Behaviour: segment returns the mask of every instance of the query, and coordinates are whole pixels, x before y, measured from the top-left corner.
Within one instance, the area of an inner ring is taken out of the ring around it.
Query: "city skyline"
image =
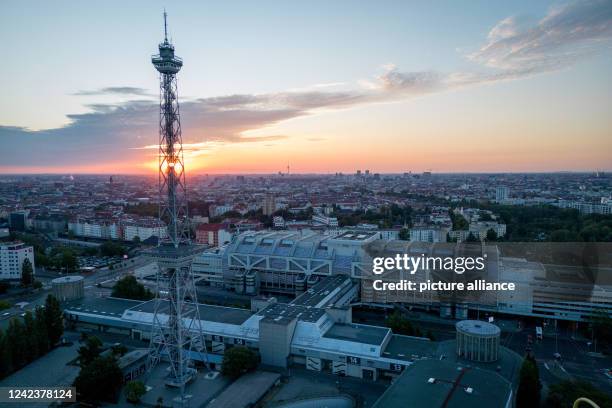
[[[387,8],[364,3],[351,9],[349,3],[317,4],[317,12],[279,3],[255,11],[247,2],[240,8],[193,4],[173,6],[169,11],[171,35],[185,64],[180,87],[187,170],[192,174],[273,173],[286,170],[287,162],[295,173],[351,173],[359,169],[382,173],[421,172],[540,172],[612,170],[609,106],[612,99],[611,68],[612,4],[608,1],[576,1],[532,4],[521,2],[492,8],[484,2],[441,6],[387,2]],[[138,3],[121,6],[121,13],[109,21],[112,9],[66,2],[51,6],[44,3],[7,7],[0,33],[11,42],[17,63],[2,65],[3,76],[12,78],[0,103],[0,170],[4,173],[56,173],[155,174],[157,130],[156,75],[147,62],[160,36],[160,6]]]

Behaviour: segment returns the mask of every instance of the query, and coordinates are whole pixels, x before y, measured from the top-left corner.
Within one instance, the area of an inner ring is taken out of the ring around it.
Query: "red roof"
[[[224,224],[218,223],[213,223],[211,224],[202,224],[198,225],[197,230],[200,231],[218,231],[224,228]]]

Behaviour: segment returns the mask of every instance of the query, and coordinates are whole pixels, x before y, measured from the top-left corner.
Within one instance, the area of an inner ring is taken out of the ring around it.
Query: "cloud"
[[[143,88],[124,86],[120,87],[108,87],[102,88],[95,90],[81,90],[74,93],[73,95],[82,96],[88,96],[111,95],[123,95],[150,96],[154,95],[147,90]]]
[[[198,156],[207,153],[224,144],[269,142],[287,139],[286,135],[277,134],[249,136],[249,131],[264,129],[286,120],[314,114],[322,110],[344,109],[365,104],[391,102],[438,92],[500,81],[515,79],[566,68],[586,57],[609,48],[612,35],[612,3],[608,0],[588,0],[568,4],[551,9],[542,19],[532,21],[514,16],[501,20],[489,32],[483,45],[466,57],[477,65],[470,71],[445,73],[434,71],[402,72],[393,64],[384,65],[382,74],[359,82],[360,86],[346,90],[334,89],[345,83],[321,84],[282,92],[262,94],[237,94],[191,100],[181,103],[182,131],[186,155]],[[88,113],[67,115],[71,123],[61,128],[33,131],[20,127],[0,126],[0,167],[39,166],[57,167],[84,166],[108,158],[109,163],[143,162],[143,154],[153,159],[157,153],[154,143],[157,137],[158,104],[149,98],[113,104],[90,104]],[[126,86],[118,86],[89,91],[79,91],[77,95],[106,95],[151,96],[145,89]]]
[[[583,58],[601,50],[603,45],[609,47],[609,41],[612,37],[612,2],[608,0],[584,0],[563,5],[551,9],[546,16],[533,25],[521,28],[520,20],[515,16],[503,20],[493,27],[489,33],[487,42],[477,51],[469,55],[469,59],[491,68],[502,70],[498,74],[506,73],[511,77],[551,71],[561,69],[571,65]]]

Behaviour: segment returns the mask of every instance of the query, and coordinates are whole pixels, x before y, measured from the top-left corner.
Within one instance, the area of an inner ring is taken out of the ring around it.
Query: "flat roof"
[[[323,309],[300,305],[279,303],[275,303],[258,312],[258,315],[260,315],[267,319],[273,319],[278,322],[280,322],[279,317],[290,320],[295,318],[301,321],[309,322],[313,323],[316,322],[325,315],[325,311]]]
[[[445,361],[433,360],[422,360],[416,362],[407,368],[397,380],[391,385],[373,406],[377,408],[406,406],[408,400],[410,408],[434,408],[438,407],[459,408],[469,407],[480,408],[502,408],[506,407],[511,394],[511,384],[495,372],[475,367],[468,367]]]
[[[84,298],[77,301],[67,303],[64,309],[69,310],[102,315],[111,315],[119,317],[122,315],[125,310],[142,304],[142,301],[110,297],[104,298],[95,298]]]
[[[383,351],[382,356],[387,358],[410,361],[424,357],[432,357],[436,355],[437,347],[437,343],[433,342],[428,339],[416,337],[393,334],[389,342]]]
[[[352,341],[374,345],[382,345],[383,342],[390,329],[382,327],[356,324],[334,324],[322,337]]]
[[[52,283],[56,283],[58,284],[68,282],[72,282],[81,281],[85,278],[82,276],[76,275],[72,275],[70,276],[65,276],[56,278],[51,281]]]
[[[483,321],[475,320],[463,320],[456,323],[456,328],[461,331],[465,333],[477,335],[484,335],[488,336],[499,335],[501,332],[500,328],[494,324]]]
[[[363,241],[368,239],[378,234],[378,231],[361,231],[357,230],[355,231],[347,231],[335,237],[334,239],[346,240],[359,241]]]
[[[315,307],[333,291],[341,285],[344,281],[350,278],[346,275],[336,275],[332,276],[324,277],[322,280],[297,297],[289,303],[296,305],[311,306]],[[323,307],[326,305],[321,305],[318,307]]]
[[[253,314],[250,310],[202,304],[198,304],[198,307],[201,320],[213,322],[240,325],[253,315]],[[154,313],[155,300],[151,300],[131,307],[129,310],[147,313]],[[166,305],[162,305],[161,308],[165,309]]]

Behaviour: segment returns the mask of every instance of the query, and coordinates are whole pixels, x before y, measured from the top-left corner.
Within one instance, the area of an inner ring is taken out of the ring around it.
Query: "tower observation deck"
[[[201,326],[194,281],[191,266],[194,257],[201,249],[191,243],[187,201],[187,195],[176,75],[183,66],[182,60],[176,56],[174,46],[168,41],[167,26],[167,16],[164,11],[164,41],[159,44],[159,54],[152,56],[151,61],[160,75],[159,152],[158,158],[159,200],[159,218],[167,224],[168,233],[166,239],[160,241],[157,247],[148,253],[160,265],[157,277],[156,296],[149,354],[149,371],[153,369],[160,361],[168,361],[170,366],[165,385],[180,388],[182,401],[185,396],[185,386],[197,374],[190,357],[195,353],[202,353],[206,362],[206,348]]]

